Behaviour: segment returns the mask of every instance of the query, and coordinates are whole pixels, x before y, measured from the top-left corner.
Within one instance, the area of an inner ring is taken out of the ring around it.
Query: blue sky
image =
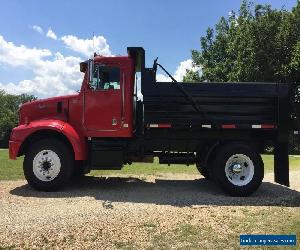
[[[111,54],[126,54],[126,46],[142,46],[146,49],[147,65],[150,66],[154,58],[158,56],[161,63],[173,73],[181,62],[190,58],[190,49],[200,49],[199,41],[200,36],[205,34],[207,27],[212,26],[218,21],[221,16],[227,16],[229,11],[238,9],[241,1],[235,0],[226,1],[222,0],[183,1],[159,0],[146,1],[138,0],[124,1],[120,0],[100,1],[35,1],[31,0],[23,1],[1,1],[0,34],[4,39],[3,46],[11,42],[14,46],[12,52],[22,45],[29,49],[35,48],[48,50],[52,53],[51,57],[41,56],[41,60],[50,60],[55,64],[54,54],[58,52],[64,56],[63,61],[72,59],[71,67],[76,62],[75,58],[86,59],[86,55],[76,48],[70,49],[71,40],[61,40],[65,36],[71,35],[79,39],[91,39],[93,33],[104,38]],[[7,63],[1,61],[0,66],[0,87],[11,83],[10,88],[18,86],[19,81],[31,80],[37,76],[45,73],[45,69],[38,69],[34,72],[28,65],[28,61],[22,61],[19,66],[15,66],[13,62]],[[296,0],[285,0],[281,1],[275,0],[256,0],[255,3],[268,3],[277,8],[284,6],[289,9],[296,5]],[[49,27],[56,34],[57,40],[46,37]],[[42,34],[33,29],[34,25],[41,27],[43,31]],[[59,95],[65,91],[61,85]],[[0,54],[6,48],[0,48]],[[13,56],[8,58],[15,60]],[[34,84],[39,83],[35,80]]]

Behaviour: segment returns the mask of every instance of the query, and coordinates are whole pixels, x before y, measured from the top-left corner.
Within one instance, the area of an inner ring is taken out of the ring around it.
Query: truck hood
[[[27,123],[31,121],[43,119],[52,119],[67,120],[68,117],[69,105],[70,100],[77,98],[78,94],[70,95],[49,98],[45,99],[41,99],[25,103],[20,107],[19,116],[19,125]]]

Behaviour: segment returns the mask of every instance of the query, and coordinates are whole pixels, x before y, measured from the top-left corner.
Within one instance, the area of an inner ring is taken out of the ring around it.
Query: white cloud
[[[73,35],[67,35],[62,37],[61,38],[61,39],[67,47],[68,48],[74,51],[82,54],[87,57],[90,57],[95,52],[96,52],[101,55],[106,56],[112,55],[111,54],[110,48],[106,40],[103,36],[94,36],[94,39],[80,39]]]
[[[181,82],[186,74],[187,70],[191,70],[195,72],[198,71],[201,75],[201,69],[198,67],[193,65],[193,61],[191,59],[187,59],[187,60],[180,62],[180,63],[175,72],[172,76],[178,81]],[[157,74],[156,78],[158,82],[168,82],[172,81],[171,78],[164,74]]]
[[[0,35],[0,63],[2,66],[17,67],[22,67],[31,70],[34,75],[33,79],[28,79],[13,83],[13,82],[6,83],[0,82],[0,88],[3,89],[9,93],[16,94],[26,93],[35,95],[40,98],[73,93],[80,88],[82,81],[82,74],[79,70],[79,62],[83,60],[79,57],[71,56],[65,56],[60,53],[52,53],[49,49],[31,48],[21,45],[16,45],[13,43],[5,40],[3,36]],[[93,39],[81,39],[74,36],[70,35],[62,37],[63,43],[73,50],[88,56],[93,52]],[[95,51],[103,55],[111,55],[111,52],[105,38],[101,36],[94,37]],[[50,27],[46,35],[53,39],[57,39],[57,37]]]
[[[79,57],[69,56],[64,56],[60,53],[51,54],[53,53],[46,49],[29,48],[23,45],[18,46],[11,42],[8,42],[0,35],[0,64],[7,65],[13,67],[23,67],[31,70],[34,74],[33,79],[27,80],[28,79],[15,83],[0,83],[0,89],[3,89],[9,93],[16,94],[27,93],[36,95],[39,97],[46,97],[73,93],[80,88],[80,85],[82,81],[82,74],[79,70],[79,62],[83,60]]]
[[[5,39],[0,34],[0,63],[12,65],[10,66],[23,66],[31,68],[33,64],[34,65],[35,65],[44,58],[52,55],[51,51],[47,49],[27,48],[27,47],[23,45],[17,46],[10,42],[5,41]]]
[[[193,61],[190,59],[180,62],[179,66],[178,66],[174,75],[174,78],[178,81],[182,81],[187,71],[187,70],[191,70],[193,67]]]
[[[46,35],[47,37],[52,39],[57,40],[57,36],[51,28],[49,28],[47,34]]]
[[[36,25],[33,25],[31,28],[35,31],[41,34],[43,34],[43,30],[40,26]]]
[[[162,74],[158,73],[156,76],[156,81],[159,82],[171,82],[172,81],[171,78],[164,74]]]

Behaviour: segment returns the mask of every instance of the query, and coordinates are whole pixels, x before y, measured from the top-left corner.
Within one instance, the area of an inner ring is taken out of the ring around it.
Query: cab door
[[[122,99],[123,95],[121,87],[124,83],[120,81],[122,72],[119,66],[111,66],[95,65],[93,76],[93,81],[89,83],[85,91],[84,98],[84,126],[89,136],[104,136],[113,137],[114,133],[113,132],[121,129],[122,110],[124,103]]]

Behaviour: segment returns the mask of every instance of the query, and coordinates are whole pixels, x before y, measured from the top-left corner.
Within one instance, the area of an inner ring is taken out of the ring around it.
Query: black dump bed
[[[176,86],[176,83],[154,82],[149,82],[143,89],[144,113],[144,120],[145,124],[171,124],[172,126],[197,126],[205,124],[209,124],[213,126],[220,126],[224,124],[232,124],[245,128],[261,124],[272,125],[276,128],[279,124],[288,123],[290,109],[288,102],[289,95],[288,84],[270,83],[179,83],[182,88]],[[190,97],[195,101],[196,107]],[[188,96],[181,90],[184,89]]]
[[[141,72],[141,91],[143,95],[143,101],[136,102],[136,137],[139,142],[147,146],[140,151],[152,151],[169,152],[173,150],[180,152],[192,152],[198,149],[199,142],[206,143],[223,140],[240,140],[255,141],[260,140],[261,145],[270,140],[274,143],[274,171],[275,181],[283,185],[289,186],[288,149],[289,145],[290,111],[289,85],[284,83],[190,83],[156,82],[157,65],[168,74],[160,64],[155,60],[152,68],[145,68],[145,50],[140,47],[128,47],[127,51],[129,56],[134,59],[136,72]],[[239,128],[224,130],[224,124],[228,128]]]

